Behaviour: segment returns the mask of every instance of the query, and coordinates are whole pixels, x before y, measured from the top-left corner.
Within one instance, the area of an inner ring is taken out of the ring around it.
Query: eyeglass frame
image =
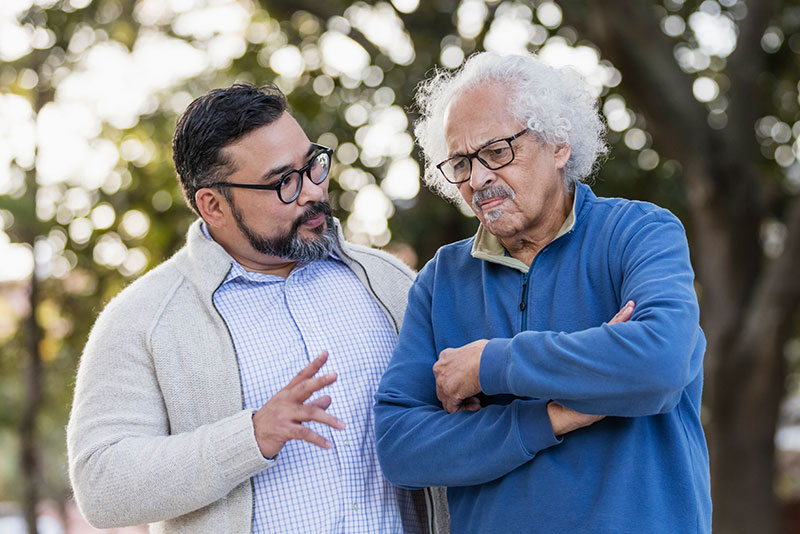
[[[292,169],[285,172],[281,176],[275,183],[269,184],[244,184],[229,182],[214,182],[204,187],[213,187],[226,186],[254,190],[275,190],[280,201],[285,204],[290,204],[298,198],[303,188],[304,174],[313,184],[317,185],[321,184],[328,178],[331,168],[333,149],[311,142],[311,146],[317,149],[305,165],[299,169]],[[281,194],[281,186],[288,180],[294,172],[300,175],[300,185],[290,200],[284,200]],[[311,176],[310,170],[312,165],[321,154],[326,154],[328,158],[328,165],[327,170],[319,181],[315,181]]]
[[[472,160],[477,159],[486,169],[493,170],[498,170],[508,165],[513,162],[515,158],[514,146],[510,143],[525,134],[530,129],[526,128],[516,134],[506,138],[497,139],[486,144],[477,150],[471,153],[462,155],[456,155],[448,158],[436,165],[436,167],[447,181],[452,184],[457,185],[469,181],[472,173]],[[478,156],[480,152],[491,145],[503,141],[507,143],[512,155],[511,159],[507,162],[496,167],[491,167],[489,163],[482,158]],[[458,181],[454,181],[447,177],[442,168],[448,162],[460,158],[467,158],[470,168],[466,178]]]

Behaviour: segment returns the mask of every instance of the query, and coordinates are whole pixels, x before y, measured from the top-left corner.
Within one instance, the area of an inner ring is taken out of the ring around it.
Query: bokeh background
[[[84,532],[75,517],[66,470],[64,434],[80,352],[97,313],[121,288],[180,248],[192,216],[181,197],[171,160],[171,138],[177,117],[191,100],[211,89],[236,82],[275,83],[288,94],[292,112],[313,140],[336,149],[331,187],[333,204],[350,240],[388,249],[418,268],[443,244],[472,235],[477,225],[466,208],[445,203],[420,186],[419,155],[410,133],[416,116],[411,100],[416,85],[436,66],[455,68],[473,51],[536,52],[549,63],[576,67],[592,85],[608,125],[611,155],[593,179],[595,193],[651,201],[675,211],[688,229],[707,341],[704,417],[711,452],[715,531],[721,534],[800,532],[800,182],[800,3],[796,0],[394,0],[388,1],[284,0],[1,0],[0,5],[0,443],[0,532],[34,531],[38,506],[40,532]]]

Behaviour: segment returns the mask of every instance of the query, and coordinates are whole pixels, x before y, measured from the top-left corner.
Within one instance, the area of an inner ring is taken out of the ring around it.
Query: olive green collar
[[[476,233],[471,253],[472,257],[510,267],[518,270],[524,273],[528,273],[529,267],[523,262],[509,255],[502,245],[499,239],[491,233],[481,224]],[[574,226],[576,219],[576,206],[577,192],[573,196],[573,202],[571,211],[560,228],[554,240],[569,232]]]

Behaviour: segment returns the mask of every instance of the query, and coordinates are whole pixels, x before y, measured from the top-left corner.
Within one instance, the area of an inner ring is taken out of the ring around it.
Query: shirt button
[[[350,441],[348,440],[344,440],[343,444],[344,446],[348,446],[349,448],[350,444]]]
[[[355,512],[358,508],[358,507],[357,503],[353,503],[352,506],[352,508]]]

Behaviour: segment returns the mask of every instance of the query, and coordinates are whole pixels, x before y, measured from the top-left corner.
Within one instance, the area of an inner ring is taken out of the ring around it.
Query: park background
[[[455,68],[474,51],[537,52],[548,64],[571,65],[584,75],[600,99],[612,153],[590,182],[596,194],[652,201],[675,212],[687,227],[707,342],[703,419],[710,446],[715,533],[800,532],[800,284],[800,3],[796,0],[428,0],[359,1],[307,0],[1,0],[0,5],[0,445],[0,515],[33,525],[36,507],[69,511],[70,488],[66,472],[65,431],[80,352],[97,314],[118,290],[180,248],[192,215],[183,202],[171,160],[171,139],[177,117],[191,100],[213,88],[238,82],[275,83],[288,94],[291,110],[312,140],[335,148],[331,200],[350,240],[392,250],[418,269],[443,244],[472,235],[477,223],[465,207],[447,204],[420,185],[420,156],[412,140],[414,87],[437,66]]]

